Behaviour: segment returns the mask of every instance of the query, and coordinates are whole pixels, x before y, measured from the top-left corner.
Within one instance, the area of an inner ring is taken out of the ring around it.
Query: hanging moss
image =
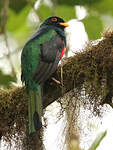
[[[44,90],[43,102],[43,106],[45,107],[60,97],[63,97],[63,95],[73,89],[76,89],[77,96],[81,95],[81,91],[85,90],[85,94],[88,98],[88,99],[92,105],[93,104],[95,110],[97,110],[99,105],[103,105],[105,103],[112,104],[113,90],[113,32],[105,32],[107,33],[103,34],[103,39],[96,44],[95,45],[90,42],[85,49],[78,53],[76,55],[65,60],[63,66],[63,86],[59,84],[56,83],[50,79],[46,82]],[[28,120],[27,105],[28,99],[25,91],[25,87],[19,87],[21,88],[16,88],[12,90],[0,90],[0,135],[2,138],[3,136],[6,141],[10,141],[13,137],[15,139],[17,147],[21,149],[26,149],[26,146],[30,148],[29,146],[34,147],[32,146],[37,144],[31,143],[31,141],[35,141],[28,138]],[[54,76],[57,80],[61,81],[61,68],[60,65]],[[87,104],[87,99],[86,102]]]
[[[112,98],[113,94],[113,32],[107,32],[104,34],[104,38],[96,45],[91,44],[93,43],[89,43],[85,49],[81,52],[76,54],[74,57],[71,58],[70,57],[68,61],[63,67],[64,86],[66,87],[66,90],[70,90],[72,83],[74,87],[74,88],[78,89],[78,92],[81,93],[82,89],[85,88],[86,96],[87,94],[89,98],[94,99],[98,104],[98,100],[101,104],[107,103],[111,103]],[[107,100],[106,98],[107,96]]]

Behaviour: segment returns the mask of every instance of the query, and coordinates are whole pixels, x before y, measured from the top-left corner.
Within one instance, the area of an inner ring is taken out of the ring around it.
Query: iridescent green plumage
[[[26,85],[28,88],[28,89],[37,90],[37,85],[34,81],[32,77],[37,67],[38,63],[39,62],[41,53],[40,48],[40,44],[42,44],[52,39],[56,34],[55,30],[51,30],[53,29],[50,30],[41,36],[32,40],[27,43],[26,44],[24,47],[22,54],[21,61],[22,59],[21,63],[22,61],[22,68],[23,68],[22,72],[24,72],[24,76]]]
[[[38,32],[34,34],[31,38],[25,45],[23,49],[21,57],[22,77],[22,81],[25,82],[26,87],[28,96],[29,96],[29,105],[28,109],[29,115],[29,134],[31,134],[35,132],[39,129],[40,129],[42,125],[41,121],[42,111],[42,104],[41,91],[42,85],[50,76],[56,69],[59,61],[61,57],[62,50],[65,46],[65,39],[64,31],[64,27],[54,23],[50,23],[51,19],[52,18],[49,18],[42,24]],[[61,22],[65,22],[60,18],[55,18],[59,20],[58,21],[57,23]]]
[[[41,108],[42,110],[41,93],[41,89],[40,85],[39,85],[34,81],[32,77],[37,67],[38,63],[40,59],[41,52],[40,51],[40,44],[42,44],[50,40],[51,40],[52,37],[56,35],[56,32],[54,30],[50,30],[45,34],[44,34],[38,38],[34,39],[27,43],[26,44],[23,50],[22,55],[22,68],[23,68],[22,72],[24,75],[24,80],[26,85],[27,91],[29,95],[30,98],[29,103],[29,123],[30,121],[29,129],[29,133],[34,133],[35,131],[33,116],[35,112],[36,111],[38,112],[40,120],[41,120],[42,112]],[[36,105],[34,101],[34,96],[35,94],[37,98],[38,96],[37,108],[36,108],[37,110],[35,110]]]

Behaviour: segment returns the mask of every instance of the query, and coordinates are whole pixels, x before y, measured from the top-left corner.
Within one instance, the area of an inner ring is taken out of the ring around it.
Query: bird
[[[50,16],[52,17],[47,18],[40,26],[38,31],[32,35],[32,36],[25,44],[22,51],[21,56],[21,79],[22,83],[25,83],[26,88],[26,92],[28,96],[28,115],[29,127],[28,132],[31,136],[35,134],[42,126],[43,106],[42,107],[43,100],[43,96],[42,92],[43,86],[46,80],[52,76],[52,75],[56,70],[59,62],[62,58],[65,52],[66,48],[66,38],[65,34],[64,29],[70,25],[61,18],[56,16]]]

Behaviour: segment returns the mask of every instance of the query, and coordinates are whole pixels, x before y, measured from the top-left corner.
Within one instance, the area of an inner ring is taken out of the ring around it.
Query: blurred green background
[[[67,21],[71,20],[72,19],[77,19],[79,20],[81,18],[78,18],[76,6],[80,6],[84,8],[86,12],[86,15],[79,21],[83,22],[86,31],[88,35],[89,40],[95,40],[101,38],[101,34],[104,30],[105,29],[109,27],[112,28],[113,26],[113,0],[37,0],[4,0],[0,0],[0,84],[1,88],[10,88],[16,85],[20,85],[20,74],[21,70],[20,65],[20,56],[22,48],[24,44],[34,32],[38,29],[41,22],[45,19],[50,16],[55,15],[62,17]]]

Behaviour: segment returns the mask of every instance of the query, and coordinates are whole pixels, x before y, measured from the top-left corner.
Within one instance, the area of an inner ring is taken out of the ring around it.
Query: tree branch
[[[113,91],[113,32],[106,32],[105,36],[104,34],[104,39],[101,41],[96,45],[88,44],[88,45],[85,50],[79,53],[78,53],[74,56],[64,60],[63,63],[63,86],[57,83],[50,79],[45,83],[44,88],[43,104],[44,108],[56,100],[61,97],[66,93],[75,88],[77,89],[79,95],[80,94],[84,87],[85,88],[85,92],[88,96],[90,100],[95,99],[96,102],[101,105],[105,103],[111,104],[112,103]],[[27,109],[28,97],[26,93],[25,87],[23,86],[24,87],[19,87],[8,91],[4,90],[0,90],[0,131],[4,136],[8,131],[9,133],[14,129],[15,129],[14,125],[16,122],[18,132],[25,130],[22,127],[23,122],[27,122]],[[59,81],[61,81],[61,67],[59,66],[57,70],[54,74],[53,77]]]

